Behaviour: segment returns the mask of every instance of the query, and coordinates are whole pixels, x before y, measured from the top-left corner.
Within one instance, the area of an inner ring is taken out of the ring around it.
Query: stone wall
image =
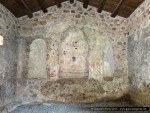
[[[98,100],[115,99],[120,97],[127,93],[128,93],[128,87],[132,98],[137,102],[149,106],[150,100],[149,101],[150,84],[150,39],[150,19],[149,15],[150,11],[150,4],[149,0],[145,0],[143,4],[127,19],[117,16],[116,18],[112,18],[108,12],[97,13],[97,9],[90,6],[86,9],[83,8],[82,3],[75,1],[74,5],[67,2],[62,3],[61,9],[54,6],[48,8],[48,13],[44,13],[41,11],[35,12],[33,18],[29,18],[26,16],[16,19],[6,8],[0,5],[0,33],[4,38],[4,44],[0,46],[0,99],[0,106],[8,103],[15,99],[15,93],[17,93],[17,100],[22,102],[45,101],[54,100],[52,101],[73,102],[92,102]],[[128,83],[128,76],[129,78],[130,86]],[[126,75],[128,71],[129,76]]]
[[[128,20],[129,26],[129,35],[130,33],[128,40],[128,58],[129,78],[131,83],[131,87],[129,89],[130,94],[131,92],[131,97],[137,102],[141,104],[146,106],[150,106],[150,2],[149,0],[145,0],[143,4],[130,16]]]
[[[149,0],[145,0],[131,15],[128,19],[128,28],[129,26],[128,30],[129,28],[129,33],[130,35],[137,32],[142,29],[148,27],[150,24],[150,2]]]
[[[101,59],[100,60],[101,55],[97,55],[100,54],[105,54],[106,52],[105,60],[109,60],[108,64],[105,62],[104,66],[105,65],[109,65],[110,62],[111,63],[112,71],[120,70],[126,73],[127,71],[127,53],[126,55],[127,49],[127,40],[126,35],[128,34],[127,27],[127,20],[123,18],[119,17],[115,18],[111,18],[109,13],[105,12],[101,13],[102,14],[97,13],[97,9],[89,6],[88,10],[82,8],[82,3],[78,2],[73,3],[75,4],[71,4],[68,2],[66,2],[62,4],[62,8],[59,9],[55,6],[48,8],[48,13],[44,14],[41,11],[34,13],[34,17],[30,19],[26,16],[22,17],[18,19],[18,29],[21,37],[28,41],[31,44],[33,40],[39,38],[45,40],[45,42],[47,46],[48,58],[47,63],[48,67],[46,68],[50,68],[50,71],[47,76],[54,76],[51,71],[57,76],[58,64],[62,61],[58,61],[58,51],[60,52],[59,48],[63,49],[66,49],[62,47],[58,47],[63,43],[72,43],[67,47],[73,47],[78,50],[75,46],[80,46],[80,43],[79,39],[73,39],[72,37],[83,37],[85,41],[81,39],[81,43],[84,42],[88,44],[86,44],[85,48],[88,48],[87,52],[90,51],[94,53],[89,52],[89,60],[94,58],[91,57],[95,57],[95,61],[89,61],[90,65],[89,68],[91,68],[97,64],[96,68],[102,64]],[[82,36],[74,36],[75,32],[80,32]],[[74,45],[75,41],[79,42],[79,44]],[[65,39],[66,38],[70,36],[71,38]],[[101,43],[104,43],[103,48]],[[83,61],[81,57],[79,60]],[[72,56],[73,52],[72,54],[68,55]],[[80,54],[78,53],[73,53],[76,54]],[[31,49],[29,46],[29,50]],[[113,57],[112,59],[109,57]],[[91,55],[90,54],[93,54],[93,56]],[[96,52],[99,51],[99,53]],[[72,29],[74,30],[69,30]],[[67,34],[68,31],[68,36]],[[62,42],[65,41],[67,42]],[[64,51],[66,50],[61,50]]]
[[[18,80],[17,89],[17,97],[23,101],[40,101],[44,100],[46,101],[50,100],[67,102],[65,101],[72,101],[78,97],[79,97],[79,102],[89,102],[93,101],[97,99],[99,100],[106,97],[111,98],[117,98],[124,95],[127,91],[128,85],[128,78],[127,73],[128,69],[127,64],[127,37],[128,33],[127,26],[127,19],[117,16],[116,18],[112,18],[109,13],[106,12],[98,13],[96,8],[90,6],[86,9],[83,8],[82,3],[75,1],[75,4],[70,4],[69,1],[62,3],[62,7],[58,8],[55,6],[48,8],[48,13],[45,14],[41,11],[35,12],[33,18],[29,18],[25,16],[18,19],[18,30],[20,39],[18,39],[19,52],[18,71],[17,76]],[[84,82],[80,84],[80,80],[76,82],[77,78],[85,78]],[[59,78],[67,78],[65,81],[62,79],[58,82]],[[73,81],[68,78],[76,78]],[[72,94],[76,92],[76,97]],[[54,83],[53,80],[58,80]],[[98,86],[100,90],[96,89]]]
[[[0,35],[3,36],[3,43],[4,44],[0,45],[0,106],[1,106],[12,101],[12,100],[15,96],[16,88],[16,78],[17,60],[17,54],[16,56],[17,46],[16,42],[17,28],[16,19],[5,7],[0,4]]]

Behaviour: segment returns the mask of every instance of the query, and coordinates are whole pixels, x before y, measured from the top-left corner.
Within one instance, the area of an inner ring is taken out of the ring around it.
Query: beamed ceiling
[[[117,15],[121,16],[126,18],[130,16],[134,10],[145,0],[77,0],[83,2],[83,7],[86,8],[90,5],[96,7],[97,7],[99,14],[103,10],[111,13],[111,16],[114,17]],[[26,15],[28,15],[31,19],[33,15],[32,13],[37,11],[42,9],[45,14],[47,11],[46,7],[47,8],[54,5],[57,5],[57,7],[61,7],[61,2],[68,1],[66,0],[0,0],[1,5],[2,4],[10,10],[16,17],[20,17]],[[75,1],[73,0],[67,0],[71,3],[73,3]]]

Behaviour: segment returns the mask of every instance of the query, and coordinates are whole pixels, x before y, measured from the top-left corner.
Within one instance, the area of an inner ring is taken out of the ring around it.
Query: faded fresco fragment
[[[60,57],[59,61],[60,65],[60,76],[63,77],[73,77],[71,78],[78,77],[83,77],[88,75],[88,48],[88,44],[84,36],[82,31],[74,27],[73,27],[71,28],[70,28],[66,31],[64,33],[62,37],[60,38],[63,38],[62,44],[61,42],[59,53],[60,51]]]
[[[42,39],[38,39],[34,40],[30,46],[29,61],[29,74],[28,78],[47,78],[46,63],[46,51],[47,53],[46,48],[46,44],[44,40]]]

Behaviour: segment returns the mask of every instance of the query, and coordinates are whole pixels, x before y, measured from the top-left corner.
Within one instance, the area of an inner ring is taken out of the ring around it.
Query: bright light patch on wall
[[[3,45],[3,36],[0,35],[0,45]]]

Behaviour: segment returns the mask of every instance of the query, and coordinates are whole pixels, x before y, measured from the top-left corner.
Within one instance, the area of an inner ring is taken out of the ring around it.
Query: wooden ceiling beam
[[[70,0],[70,3],[74,3],[74,0]]]
[[[45,8],[44,4],[44,1],[42,0],[37,0],[38,3],[40,7],[44,13],[47,13],[49,11]]]
[[[89,0],[84,0],[83,7],[86,8],[87,8],[89,4]]]
[[[111,17],[116,17],[116,16],[118,13],[121,7],[125,0],[120,0],[120,1],[113,13],[112,12]]]
[[[26,13],[29,17],[30,18],[34,17],[33,16],[32,12],[31,11],[26,4],[24,0],[15,0],[18,5],[22,8],[23,8]]]
[[[97,11],[100,13],[101,13],[107,1],[108,0],[102,0],[102,2],[101,2],[99,7]]]

